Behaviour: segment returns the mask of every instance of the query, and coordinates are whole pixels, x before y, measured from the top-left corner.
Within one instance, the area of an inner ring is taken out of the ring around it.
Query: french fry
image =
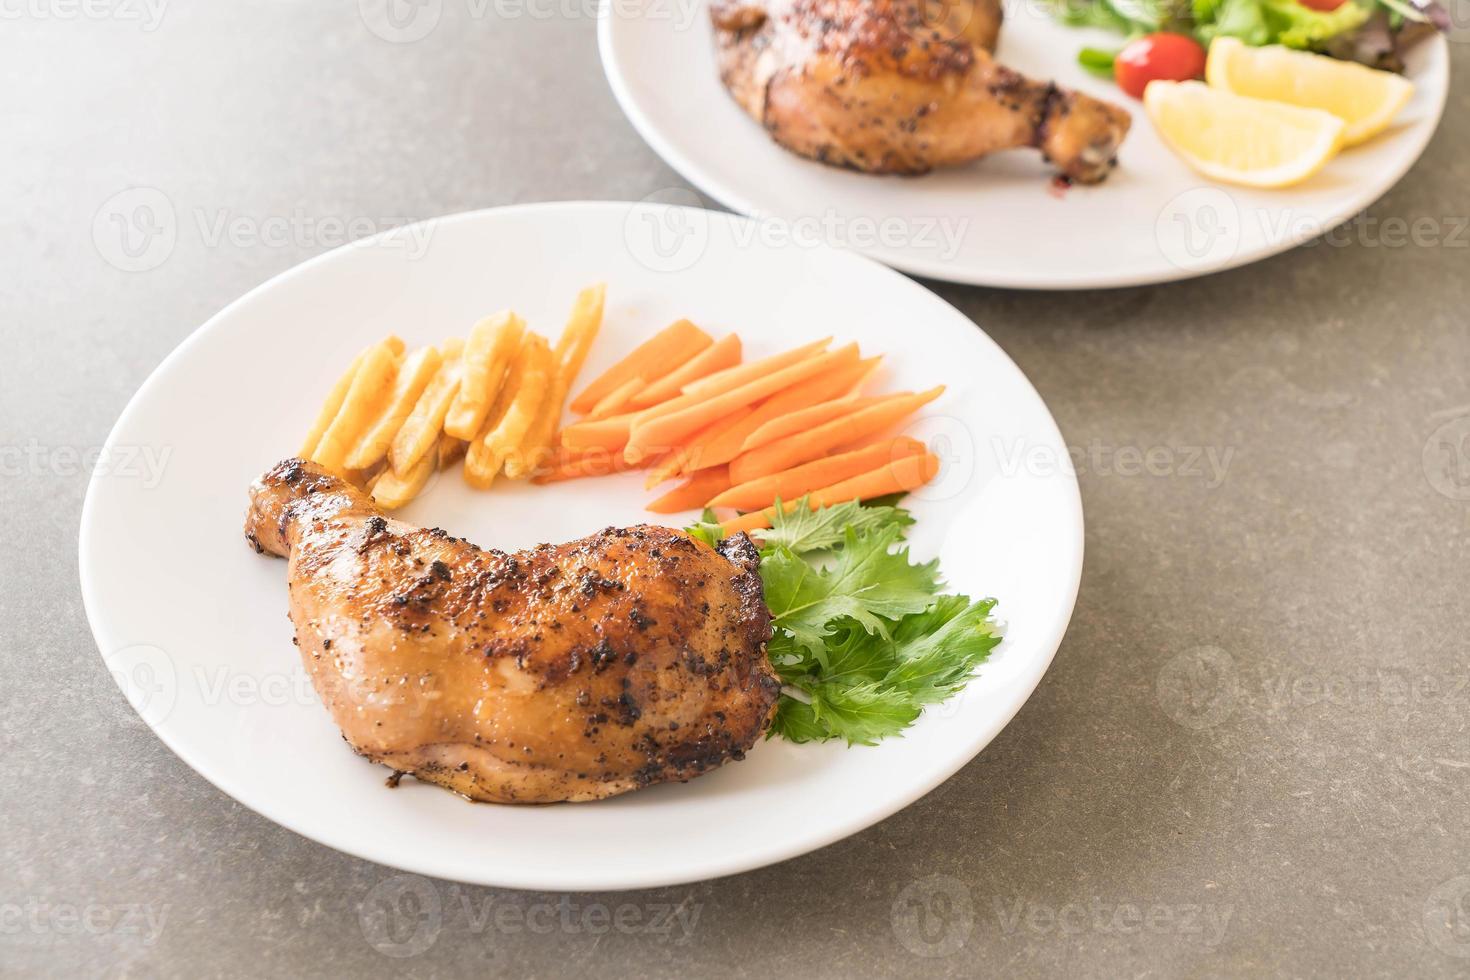
[[[325,431],[310,458],[330,470],[343,474],[347,470],[346,459],[363,431],[367,428],[392,389],[397,368],[397,355],[389,341],[384,341],[369,349],[365,354],[334,419]]]
[[[354,379],[367,354],[367,349],[357,355],[343,374],[334,385],[324,402],[304,441],[299,455],[305,458],[312,458],[324,433],[336,417],[344,401]]]
[[[578,295],[566,326],[558,340],[554,353],[559,369],[569,382],[573,381],[581,369],[601,326],[604,313],[606,289],[605,284],[599,284],[585,289]]]
[[[519,453],[523,440],[536,418],[546,390],[550,387],[553,373],[553,353],[544,337],[530,333],[519,357],[520,375],[506,410],[483,441],[493,454],[494,470],[500,470],[509,455]]]
[[[477,436],[498,394],[507,365],[518,348],[524,331],[524,321],[513,312],[506,311],[480,321],[471,332],[461,356],[463,370],[460,387],[442,426],[445,432],[469,441]]]
[[[501,462],[487,438],[504,418],[517,394],[521,389],[531,335],[523,335],[522,341],[513,353],[496,397],[479,431],[474,438],[468,441],[463,472],[465,481],[477,489],[488,489],[500,471]]]
[[[447,468],[464,456],[468,443],[455,437],[443,433],[440,437],[436,451],[438,468],[442,470]]]
[[[552,446],[563,412],[566,397],[580,370],[600,329],[605,305],[606,285],[598,284],[579,293],[570,316],[552,355],[558,372],[539,405],[536,418],[523,440],[518,452],[508,456],[505,462],[505,474],[511,478],[521,478],[529,475],[541,466],[543,460],[552,453]]]
[[[405,475],[399,476],[391,467],[385,468],[372,485],[370,491],[373,501],[386,510],[392,510],[405,505],[417,496],[426,485],[437,464],[437,453],[428,453],[423,455],[416,465]]]
[[[430,452],[440,438],[444,420],[458,392],[462,371],[462,364],[458,356],[447,354],[449,350],[462,349],[463,343],[455,338],[445,344],[446,355],[438,370],[423,391],[410,414],[394,437],[388,456],[394,471],[402,477],[407,475],[424,455]]]
[[[382,460],[387,454],[394,438],[408,418],[423,392],[437,372],[443,360],[437,349],[431,346],[418,349],[407,357],[399,367],[392,391],[375,420],[360,437],[354,449],[348,456],[346,464],[349,468],[367,469]]]
[[[579,414],[587,414],[605,397],[634,378],[641,378],[647,383],[671,372],[714,343],[713,338],[689,321],[680,319],[639,346],[592,382],[571,403],[572,411]]]

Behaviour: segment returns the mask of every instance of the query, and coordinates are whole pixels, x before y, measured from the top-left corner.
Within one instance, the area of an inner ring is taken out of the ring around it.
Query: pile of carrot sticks
[[[717,340],[687,320],[679,320],[650,338],[588,385],[569,405],[581,420],[561,430],[558,449],[535,478],[542,483],[646,468],[648,489],[679,478],[682,483],[647,505],[655,513],[674,513],[708,507],[746,512],[722,522],[728,532],[770,528],[778,499],[789,510],[804,496],[813,508],[911,491],[936,478],[940,460],[918,440],[894,433],[908,418],[945,391],[941,385],[922,392],[864,393],[880,367],[881,356],[863,358],[856,343],[833,348],[830,337],[747,363],[739,336],[732,333]]]

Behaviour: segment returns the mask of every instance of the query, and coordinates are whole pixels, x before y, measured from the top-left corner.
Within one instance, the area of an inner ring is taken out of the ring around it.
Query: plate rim
[[[578,892],[610,892],[691,884],[763,868],[821,849],[884,821],[942,785],[978,756],[1031,698],[1052,663],[1071,622],[1080,587],[1085,547],[1085,527],[1080,487],[1075,474],[1068,471],[1064,498],[1077,532],[1071,548],[1057,555],[1056,577],[1065,586],[1057,620],[1039,634],[1034,657],[1014,695],[966,740],[966,751],[955,754],[953,764],[940,767],[934,777],[887,797],[883,804],[854,817],[827,822],[821,833],[764,848],[717,856],[691,872],[667,873],[624,872],[603,875],[502,873],[475,875],[448,862],[417,861],[406,855],[370,853],[322,837],[271,800],[256,799],[221,772],[211,772],[167,727],[148,720],[128,701],[129,707],[161,742],[186,766],[236,803],[295,834],[333,850],[384,867],[443,880],[490,887]],[[103,459],[148,396],[180,359],[232,313],[260,293],[355,248],[369,248],[386,236],[403,234],[404,229],[393,229],[325,251],[271,276],[226,304],[189,333],[156,365],[126,403],[104,441]],[[96,502],[104,477],[94,468],[82,504],[78,534],[78,575],[84,612],[103,667],[127,699],[123,680],[109,668],[109,652],[126,648],[103,619],[100,576],[95,556]],[[484,208],[428,219],[415,225],[470,222],[501,214],[591,209],[608,211],[633,207],[700,212],[709,220],[746,224],[754,219],[725,212],[658,203],[572,200]],[[821,245],[818,250],[838,255],[875,275],[897,277],[972,324],[978,337],[1009,365],[1037,401],[1059,445],[1067,445],[1054,414],[1019,365],[975,322],[932,290],[859,253]]]
[[[1062,278],[1042,274],[1010,275],[956,268],[939,260],[913,256],[899,250],[876,247],[858,253],[898,271],[932,280],[970,286],[1041,291],[1077,291],[1093,289],[1117,289],[1182,282],[1249,265],[1292,250],[1309,241],[1288,235],[1238,252],[1223,261],[1194,268],[1177,267],[1133,274],[1089,273]],[[617,4],[601,3],[598,12],[598,49],[604,75],[620,109],[646,144],[679,175],[714,200],[744,216],[756,219],[771,217],[742,192],[716,179],[669,140],[636,100],[618,58],[613,35]],[[1433,120],[1395,167],[1389,168],[1382,189],[1354,198],[1353,206],[1333,210],[1321,224],[1324,233],[1342,225],[1386,196],[1419,160],[1441,126],[1449,92],[1450,61],[1447,38],[1441,34],[1424,41],[1436,47],[1433,56],[1444,64],[1443,83],[1434,94]],[[1226,186],[1213,181],[1209,186]]]

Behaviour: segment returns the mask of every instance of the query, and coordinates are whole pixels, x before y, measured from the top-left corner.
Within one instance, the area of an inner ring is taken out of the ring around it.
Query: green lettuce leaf
[[[817,551],[829,550],[841,543],[845,532],[850,529],[860,534],[889,527],[904,528],[912,524],[913,519],[907,510],[893,506],[864,506],[855,501],[813,510],[807,505],[807,498],[803,497],[792,511],[786,512],[778,498],[772,528],[760,533],[766,548],[785,547],[798,556]]]
[[[763,556],[761,568],[766,602],[771,612],[774,626],[791,633],[794,639],[822,659],[829,622],[842,618],[855,620],[871,633],[886,633],[885,619],[894,619],[927,609],[939,587],[937,562],[910,564],[906,547],[891,551],[902,530],[892,525],[862,535],[849,526],[844,531],[843,543],[830,568],[817,568],[785,546],[776,546]]]

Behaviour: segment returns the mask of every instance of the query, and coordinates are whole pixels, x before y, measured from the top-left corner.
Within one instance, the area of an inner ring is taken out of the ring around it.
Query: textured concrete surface
[[[565,14],[502,17],[450,0],[435,31],[418,43],[390,44],[369,31],[352,0],[172,4],[6,3],[0,39],[0,205],[3,503],[10,524],[0,599],[5,679],[0,691],[6,772],[0,852],[0,971],[9,974],[332,974],[694,976],[1010,975],[1015,976],[1463,976],[1470,972],[1470,380],[1469,89],[1457,82],[1444,126],[1420,163],[1368,216],[1433,224],[1435,242],[1395,246],[1368,230],[1200,282],[1092,295],[1036,295],[936,286],[999,341],[1032,377],[1076,449],[1088,520],[1086,572],[1072,628],[1041,688],[992,746],[940,789],[884,824],[820,852],[761,871],[691,887],[607,896],[521,894],[409,880],[305,841],[237,805],[187,769],[138,721],[102,668],[80,608],[75,561],[84,450],[99,445],[127,398],[171,348],[231,298],[338,241],[337,225],[257,236],[284,221],[330,218],[366,229],[464,209],[544,199],[636,199],[681,184],[625,123],[601,78],[588,4],[507,7]],[[119,268],[151,257],[106,255],[92,225],[116,194],[137,185],[160,189],[183,218],[167,260],[139,273]],[[1470,52],[1454,44],[1458,78],[1470,77]]]

